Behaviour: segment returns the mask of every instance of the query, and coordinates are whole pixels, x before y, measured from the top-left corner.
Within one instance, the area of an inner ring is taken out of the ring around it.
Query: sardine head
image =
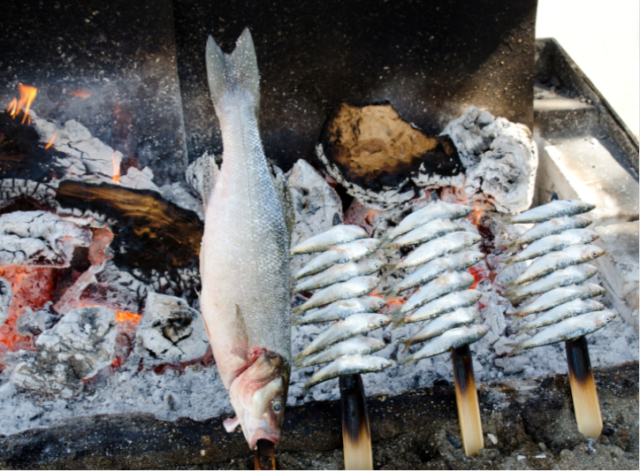
[[[237,377],[233,381],[229,390],[230,398],[245,437],[251,449],[255,448],[259,439],[265,439],[277,444],[280,440],[283,423],[289,379],[289,365],[279,355],[267,350],[263,350],[253,363]]]

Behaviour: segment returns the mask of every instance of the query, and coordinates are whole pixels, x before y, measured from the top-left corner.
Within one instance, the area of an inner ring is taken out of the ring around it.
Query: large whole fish
[[[200,304],[208,335],[222,382],[229,393],[237,418],[225,421],[225,428],[230,432],[239,425],[250,447],[255,448],[258,440],[263,439],[277,443],[281,437],[290,371],[290,301],[291,293],[289,254],[291,214],[286,204],[288,190],[279,179],[272,176],[266,161],[258,131],[259,78],[254,46],[250,33],[246,28],[240,37],[232,54],[225,55],[210,36],[206,46],[206,66],[209,85],[216,114],[220,122],[224,150],[222,167],[216,174],[215,186],[206,204],[205,225],[200,255],[200,269],[202,280]]]

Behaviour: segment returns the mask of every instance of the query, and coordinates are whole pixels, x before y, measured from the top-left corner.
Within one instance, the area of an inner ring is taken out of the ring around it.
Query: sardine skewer
[[[571,389],[578,430],[587,437],[596,438],[600,436],[603,428],[602,417],[593,372],[590,361],[586,338],[582,336],[576,339],[565,342]]]
[[[463,444],[466,456],[471,456],[484,448],[484,443],[482,425],[480,414],[479,403],[473,369],[471,352],[468,344],[459,347],[450,349],[453,367],[455,389],[458,414]]]

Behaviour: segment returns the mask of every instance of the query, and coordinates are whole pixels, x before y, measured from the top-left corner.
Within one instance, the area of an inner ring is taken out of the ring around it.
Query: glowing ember
[[[58,271],[52,268],[34,267],[2,267],[0,271],[0,277],[11,283],[14,295],[9,308],[8,318],[5,324],[0,327],[0,355],[8,350],[15,351],[22,349],[27,350],[36,350],[31,337],[19,335],[15,329],[18,318],[28,309],[37,310],[41,308],[52,299],[58,280]]]
[[[78,98],[85,99],[91,96],[92,94],[91,92],[85,89],[79,89],[69,92],[70,96],[71,95]]]
[[[140,319],[141,321],[142,316],[132,313],[125,312],[121,311],[118,310],[115,316],[116,321],[119,323],[130,321],[131,321],[135,324],[139,323]]]
[[[400,307],[405,303],[405,299],[392,298],[387,300],[387,309],[395,308],[399,308]]]
[[[58,133],[56,132],[55,132],[50,140],[45,147],[45,149],[49,149],[54,143]]]
[[[377,290],[375,290],[368,295],[380,298],[384,298],[384,296],[380,295]]]
[[[470,267],[469,270],[470,274],[474,276],[475,280],[474,284],[469,288],[471,289],[475,289],[480,280],[487,278],[487,276],[484,271],[477,269],[473,267]]]
[[[113,168],[113,181],[114,183],[118,183],[121,175],[120,167],[121,163],[121,154],[117,151],[112,154]]]

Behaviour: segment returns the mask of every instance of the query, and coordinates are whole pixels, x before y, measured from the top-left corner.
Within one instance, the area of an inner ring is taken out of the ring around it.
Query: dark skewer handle
[[[370,427],[366,404],[365,394],[360,374],[339,377],[341,399],[342,415],[342,427],[344,454],[345,470],[373,470],[373,465]]]
[[[275,444],[269,440],[261,439],[257,441],[257,446],[254,452],[254,470],[275,470]]]
[[[475,454],[484,447],[484,441],[477,392],[474,376],[471,353],[468,343],[460,347],[451,349],[457,405],[460,426],[465,453],[468,456]]]
[[[600,436],[603,428],[603,424],[601,414],[593,371],[590,361],[586,337],[582,336],[579,338],[565,342],[570,382],[575,414],[578,426],[578,431],[588,437],[596,438]]]

